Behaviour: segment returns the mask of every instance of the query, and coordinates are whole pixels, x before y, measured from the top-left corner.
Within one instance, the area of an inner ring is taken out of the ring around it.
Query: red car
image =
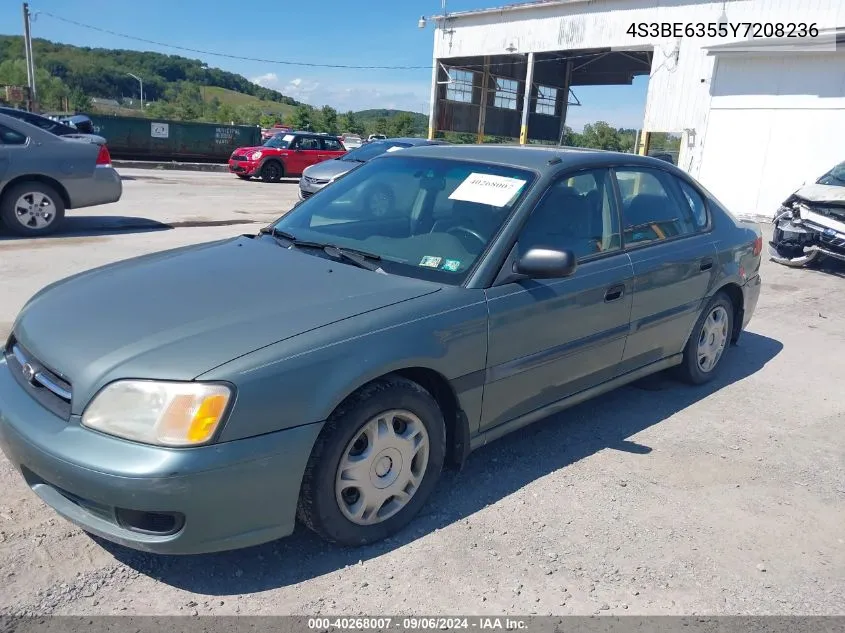
[[[229,160],[229,171],[244,179],[259,177],[266,182],[278,182],[282,177],[299,176],[309,166],[327,160],[343,156],[346,152],[341,142],[334,136],[304,132],[293,132],[274,135],[261,146],[235,149]]]

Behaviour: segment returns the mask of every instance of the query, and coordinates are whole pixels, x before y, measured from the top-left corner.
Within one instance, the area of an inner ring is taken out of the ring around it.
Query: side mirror
[[[575,254],[570,250],[555,250],[543,248],[532,248],[514,262],[513,269],[514,273],[535,279],[551,279],[568,277],[575,272],[577,266]]]

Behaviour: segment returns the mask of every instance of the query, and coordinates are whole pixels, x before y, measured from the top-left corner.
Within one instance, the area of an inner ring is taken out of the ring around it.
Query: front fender
[[[402,369],[423,368],[438,372],[453,384],[461,407],[469,418],[471,430],[476,428],[480,413],[483,380],[472,380],[467,377],[483,375],[487,350],[487,309],[482,290],[449,289],[327,326],[267,347],[232,361],[201,376],[199,380],[228,380],[237,386],[236,401],[219,441],[235,440],[325,420],[343,400],[361,386],[380,376]]]

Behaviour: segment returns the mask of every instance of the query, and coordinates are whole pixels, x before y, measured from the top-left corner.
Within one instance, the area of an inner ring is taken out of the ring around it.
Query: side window
[[[707,227],[708,223],[708,218],[706,206],[704,201],[700,194],[692,187],[687,183],[681,179],[677,179],[678,184],[684,199],[689,206],[697,229],[701,230]]]
[[[26,145],[27,137],[5,126],[0,125],[0,144],[5,145]]]
[[[337,139],[331,138],[325,138],[321,140],[323,144],[323,149],[327,151],[343,151],[343,148],[341,144]]]
[[[621,249],[621,243],[614,196],[609,172],[603,169],[586,171],[558,181],[552,185],[531,213],[519,236],[519,249],[522,254],[532,248],[570,249],[579,259],[597,254]]]
[[[672,193],[672,176],[657,170],[625,168],[616,170],[616,175],[623,202],[622,216],[623,220],[623,235],[627,244],[638,244],[663,241],[672,237],[694,233],[697,229],[690,207],[683,207]]]
[[[319,139],[313,137],[299,136],[294,142],[293,147],[294,149],[311,150],[316,150],[320,148],[320,143]]]

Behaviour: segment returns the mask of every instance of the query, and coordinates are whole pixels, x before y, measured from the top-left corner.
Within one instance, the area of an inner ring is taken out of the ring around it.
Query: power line
[[[284,60],[274,60],[242,56],[175,45],[130,35],[83,23],[47,12],[39,10],[37,14],[47,16],[62,22],[114,36],[167,48],[205,55],[214,56],[238,60],[290,66],[372,70],[384,69],[407,70],[420,70],[424,69],[431,70],[432,65],[420,66],[389,66],[367,65],[351,65],[318,63]]]
[[[176,45],[131,35],[83,23],[48,12],[39,10],[36,14],[47,16],[56,20],[91,30],[126,39],[171,49],[194,53],[198,54],[259,63],[301,67],[369,70],[432,70],[433,65],[352,65],[319,63],[285,60],[275,60],[243,56]],[[592,53],[576,55],[567,55],[535,60],[535,64],[555,62],[596,57],[602,54]],[[457,69],[476,70],[484,70],[485,64],[461,64]],[[513,61],[492,63],[486,66],[489,70],[500,67],[509,67],[513,65]]]

